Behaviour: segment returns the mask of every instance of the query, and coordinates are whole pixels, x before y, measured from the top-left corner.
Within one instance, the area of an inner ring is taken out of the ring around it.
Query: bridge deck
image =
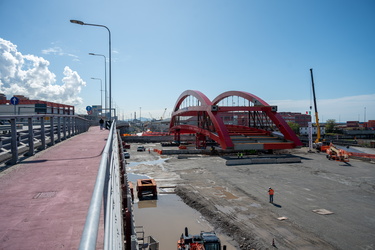
[[[91,127],[88,132],[77,135],[15,165],[0,173],[0,249],[78,249],[81,235],[85,221],[102,153],[108,134],[108,130],[101,130],[97,127]],[[103,241],[103,234],[99,233],[99,246]]]

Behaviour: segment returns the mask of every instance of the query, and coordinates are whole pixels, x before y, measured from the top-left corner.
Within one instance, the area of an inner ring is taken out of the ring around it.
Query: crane
[[[313,70],[311,67],[310,71],[311,75],[312,87],[313,93],[314,105],[315,111],[315,115],[317,130],[317,137],[315,141],[315,143],[321,142],[320,141],[321,137],[321,133],[320,129],[318,113],[317,108],[316,98],[315,91],[313,75]]]
[[[161,120],[163,120],[167,109],[166,107],[165,109],[162,116],[161,115]]]

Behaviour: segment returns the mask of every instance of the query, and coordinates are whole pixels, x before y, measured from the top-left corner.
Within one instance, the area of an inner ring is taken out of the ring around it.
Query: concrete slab
[[[101,130],[97,127],[91,127],[88,132],[73,137],[33,156],[16,165],[0,173],[0,222],[0,249],[77,249],[79,244],[101,157],[102,152],[108,136],[108,130]],[[103,234],[99,233],[99,246],[103,244]]]
[[[290,163],[300,163],[302,158],[298,157],[279,157],[275,156],[273,157],[258,157],[260,158],[255,157],[236,159],[237,158],[227,160],[226,163],[227,166],[241,165],[260,164],[271,164]]]

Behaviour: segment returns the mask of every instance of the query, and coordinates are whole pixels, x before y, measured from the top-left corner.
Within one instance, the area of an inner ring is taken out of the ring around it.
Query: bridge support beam
[[[199,149],[206,149],[206,136],[202,134],[198,133],[196,135],[196,148]]]

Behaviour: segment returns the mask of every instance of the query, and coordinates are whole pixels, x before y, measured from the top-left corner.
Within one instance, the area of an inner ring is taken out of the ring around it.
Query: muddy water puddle
[[[198,234],[202,231],[212,231],[214,230],[213,226],[208,223],[200,213],[186,205],[181,199],[168,188],[162,190],[158,188],[158,195],[157,199],[150,197],[146,197],[142,201],[135,197],[134,206],[134,214],[136,226],[143,226],[145,237],[152,235],[159,243],[159,249],[164,250],[177,250],[177,242],[183,232],[185,227],[188,227],[190,234]],[[133,182],[136,185],[136,179],[147,179],[151,177],[144,175],[132,174],[131,171],[140,163],[130,163],[131,169],[128,170],[128,180]],[[232,250],[239,249],[231,239],[224,235],[217,233],[223,245],[227,245],[227,250]],[[135,186],[133,191],[136,192],[136,188]],[[135,192],[133,196],[137,197]]]

